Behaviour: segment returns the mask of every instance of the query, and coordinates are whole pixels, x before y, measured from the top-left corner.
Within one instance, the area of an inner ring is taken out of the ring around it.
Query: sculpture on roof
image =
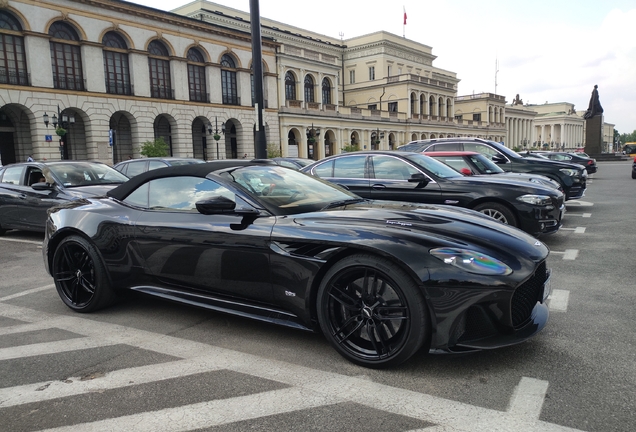
[[[603,109],[600,103],[599,99],[598,90],[597,91],[598,85],[595,85],[593,90],[587,111],[584,115],[584,119],[588,119],[603,113]]]
[[[518,93],[514,99],[513,99],[512,103],[513,107],[515,105],[523,105],[523,101],[520,98]]]

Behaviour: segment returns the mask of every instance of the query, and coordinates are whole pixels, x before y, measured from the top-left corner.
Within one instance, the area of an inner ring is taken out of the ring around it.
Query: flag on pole
[[[403,25],[406,25],[407,23],[407,14],[405,10],[405,8],[403,5],[403,12],[404,10],[403,17]]]

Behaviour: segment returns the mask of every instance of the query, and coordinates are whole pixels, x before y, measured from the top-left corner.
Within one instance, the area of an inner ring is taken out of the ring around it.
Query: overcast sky
[[[345,39],[382,30],[401,36],[404,30],[407,38],[432,47],[436,59],[433,66],[457,73],[459,80],[458,96],[490,91],[505,96],[509,104],[517,93],[524,103],[537,104],[561,102],[572,102],[577,110],[587,110],[593,86],[597,83],[605,122],[613,124],[620,133],[632,133],[636,128],[636,1],[632,0],[414,0],[390,1],[368,0],[323,0],[317,1],[259,0],[261,16],[340,39],[341,31]],[[191,2],[186,0],[134,0],[135,3],[168,11]],[[250,0],[219,0],[214,2],[248,12]],[[407,14],[407,25],[403,26],[404,9]]]

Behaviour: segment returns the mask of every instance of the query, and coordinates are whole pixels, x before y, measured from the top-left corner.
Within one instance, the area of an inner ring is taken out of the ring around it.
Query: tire
[[[632,171],[631,176],[632,179],[636,179],[636,172]]]
[[[51,269],[57,291],[63,302],[71,309],[77,312],[86,313],[95,311],[114,303],[116,297],[108,279],[106,269],[95,246],[81,236],[69,236],[60,242],[54,253]]]
[[[419,287],[409,275],[387,259],[365,254],[357,254],[345,258],[335,264],[325,275],[320,284],[317,301],[317,310],[320,327],[325,336],[338,353],[348,360],[361,366],[372,368],[384,368],[398,365],[407,360],[426,344],[430,344],[430,321],[427,307]]]
[[[518,222],[513,212],[507,207],[505,205],[493,202],[485,202],[487,203],[482,203],[474,207],[474,210],[492,217],[498,221],[518,228]]]

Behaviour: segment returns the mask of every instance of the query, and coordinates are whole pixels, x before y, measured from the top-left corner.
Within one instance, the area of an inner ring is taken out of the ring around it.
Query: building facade
[[[55,3],[13,0],[0,2],[0,36],[2,63],[0,67],[0,149],[3,164],[25,160],[30,155],[37,159],[59,159],[98,160],[111,163],[140,156],[141,144],[161,137],[169,146],[171,155],[209,159],[239,157],[246,153],[253,155],[255,119],[252,106],[251,65],[251,34],[117,0],[60,0]],[[266,109],[265,118],[268,140],[279,140],[276,64],[277,42],[263,39],[263,56],[266,93],[275,109]],[[217,128],[221,136],[218,144],[212,138]]]

